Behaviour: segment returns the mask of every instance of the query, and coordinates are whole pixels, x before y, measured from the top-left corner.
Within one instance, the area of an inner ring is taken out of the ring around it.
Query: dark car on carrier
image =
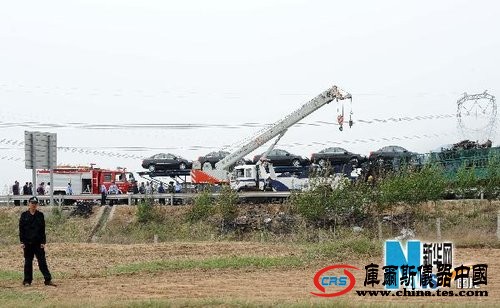
[[[211,152],[206,155],[198,157],[198,159],[197,159],[200,163],[202,167],[206,164],[210,164],[212,168],[215,168],[216,163],[223,159],[232,153],[225,151],[213,151],[215,152]],[[235,165],[241,165],[245,164],[252,163],[251,161],[245,159],[241,159],[234,164]]]
[[[215,152],[211,152],[206,155],[198,157],[198,161],[200,162],[201,166],[204,166],[204,164],[211,164],[212,168],[215,168],[215,164],[221,160],[225,157],[230,154],[229,152],[225,151],[213,151]]]
[[[290,153],[284,150],[278,149],[274,149],[267,155],[266,159],[271,162],[275,166],[291,166],[295,167],[306,166],[310,164],[310,161],[306,158],[301,157],[301,156]],[[255,155],[253,159],[253,163],[257,163],[261,158],[263,154],[259,155]]]
[[[169,153],[159,153],[147,158],[142,161],[142,167],[149,170],[149,171],[154,172],[160,170],[180,170],[191,169],[192,163],[186,159],[176,155]]]
[[[342,165],[346,164],[350,164],[354,166],[357,166],[367,160],[367,158],[361,155],[350,152],[343,148],[337,147],[329,147],[311,155],[311,163],[319,165],[321,167],[325,167],[328,163],[332,166]]]
[[[376,151],[371,152],[368,159],[371,163],[378,162],[378,164],[398,161],[400,163],[410,163],[416,160],[418,155],[417,153],[409,151],[401,146],[396,146],[393,145],[384,147]]]

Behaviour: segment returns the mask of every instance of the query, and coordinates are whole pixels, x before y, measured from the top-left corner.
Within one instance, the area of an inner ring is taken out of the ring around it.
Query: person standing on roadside
[[[37,191],[37,195],[43,195],[41,196],[45,195],[45,183],[43,182],[41,182],[37,188],[36,193]],[[44,204],[43,200],[40,200],[40,205],[44,205]]]
[[[45,195],[50,196],[50,188],[51,190],[50,185],[52,183],[48,182],[45,187]],[[46,202],[47,205],[51,204],[50,203],[50,199],[47,199]]]
[[[116,195],[119,194],[119,190],[115,182],[113,181],[111,185],[110,185],[108,190],[108,194],[112,195]],[[117,200],[115,199],[110,199],[109,205],[112,206],[117,203]]]
[[[137,181],[134,181],[133,186],[133,194],[135,195],[140,193],[139,187],[138,186]],[[134,200],[134,204],[136,205],[138,204],[138,200],[136,197]]]
[[[30,195],[29,192],[29,188],[28,183],[27,181],[23,187],[23,195],[28,196],[26,195]],[[26,198],[23,202],[24,205],[27,205],[28,201],[27,203],[27,199]]]
[[[68,184],[65,191],[66,195],[73,195],[73,189],[71,183],[68,183]],[[69,199],[65,199],[64,202],[66,205],[70,205],[75,202],[73,201],[75,200]]]
[[[51,183],[49,181],[45,186],[45,195],[50,195],[50,187]]]
[[[71,183],[68,183],[67,187],[65,193],[66,191],[66,195],[73,195],[73,191]]]
[[[139,188],[139,193],[141,194],[145,194],[146,192],[145,186],[144,182],[141,182],[141,184]]]
[[[28,210],[22,213],[19,222],[19,235],[21,246],[24,252],[24,257],[25,261],[24,268],[24,275],[23,286],[30,286],[33,279],[33,259],[35,255],[38,262],[39,268],[43,275],[44,279],[44,284],[48,286],[56,286],[52,281],[52,277],[49,271],[46,260],[45,253],[46,238],[44,214],[37,209],[38,205],[38,198],[34,196],[28,200],[29,206]]]
[[[20,195],[20,191],[19,182],[16,180],[12,188],[12,192],[14,196],[19,195]],[[16,206],[20,206],[20,200],[16,199],[14,199],[14,205]]]
[[[166,193],[166,191],[163,185],[163,182],[160,182],[160,184],[158,188],[158,193],[161,194],[162,194]],[[166,204],[165,199],[166,198],[159,198],[159,203],[160,205],[164,205]]]
[[[106,186],[103,184],[102,183],[100,188],[101,196],[101,206],[102,206],[106,205],[106,201],[107,191]]]

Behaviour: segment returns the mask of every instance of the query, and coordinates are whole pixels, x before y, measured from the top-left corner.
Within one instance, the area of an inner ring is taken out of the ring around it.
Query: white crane
[[[286,130],[318,109],[334,100],[353,99],[349,93],[341,93],[341,91],[337,86],[333,86],[317,96],[305,104],[301,107],[269,127],[265,129],[255,137],[235,151],[216,163],[215,169],[210,170],[210,168],[202,170],[202,166],[198,163],[194,163],[191,173],[193,183],[219,183],[228,181],[228,168],[253,151],[277,136],[282,137]]]

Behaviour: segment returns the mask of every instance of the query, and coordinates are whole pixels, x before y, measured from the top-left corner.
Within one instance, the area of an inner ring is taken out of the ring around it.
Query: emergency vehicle
[[[124,169],[113,170],[96,168],[92,165],[90,166],[62,166],[56,167],[53,171],[53,182],[49,184],[53,187],[54,195],[61,194],[65,194],[69,183],[71,183],[72,190],[74,195],[85,194],[99,194],[101,185],[104,184],[107,190],[114,180],[121,194],[122,193],[131,192],[135,179],[132,173],[128,172]],[[37,170],[37,186],[43,182],[46,184],[50,182],[50,170]]]

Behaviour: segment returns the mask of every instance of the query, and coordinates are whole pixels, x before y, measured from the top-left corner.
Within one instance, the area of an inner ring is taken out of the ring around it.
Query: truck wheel
[[[180,163],[179,165],[179,169],[183,170],[186,169],[186,164],[184,163]]]
[[[298,159],[294,159],[292,162],[292,165],[295,167],[300,167],[300,165],[301,165],[299,160]]]
[[[150,172],[154,172],[155,170],[155,165],[149,165],[148,169]]]
[[[324,168],[326,165],[326,161],[324,159],[320,159],[318,162],[318,164],[319,166]]]

